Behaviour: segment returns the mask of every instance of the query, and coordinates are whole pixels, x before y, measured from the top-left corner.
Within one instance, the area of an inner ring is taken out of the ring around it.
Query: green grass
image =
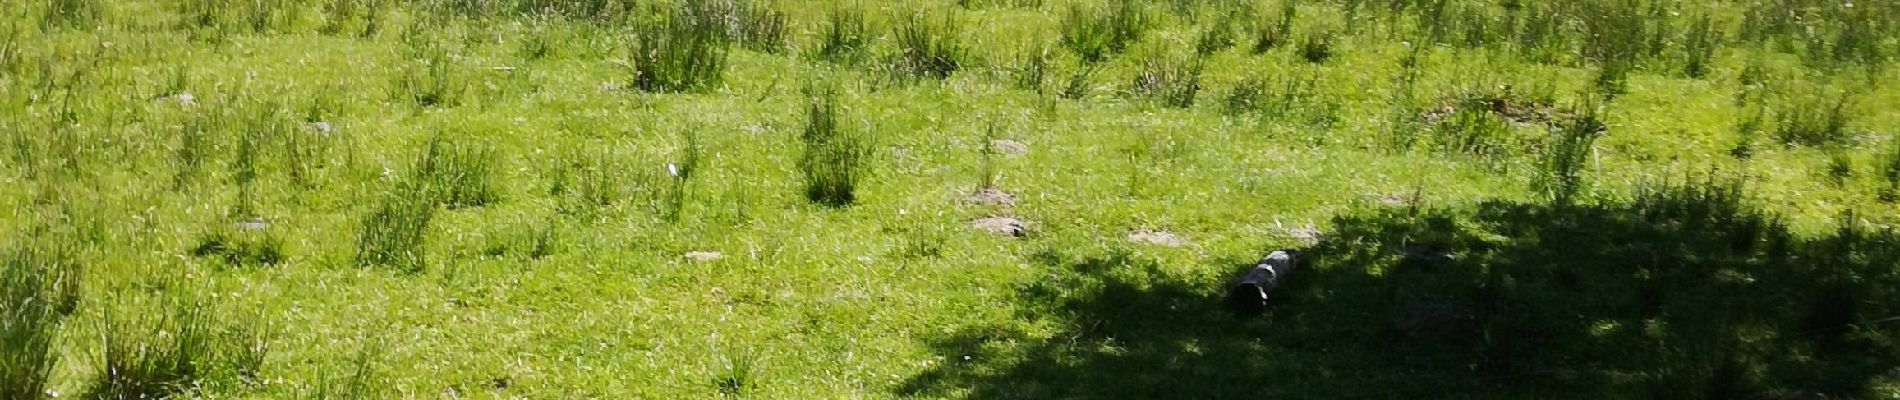
[[[0,6],[0,278],[0,398],[98,398],[166,394],[176,398],[1780,398],[1889,398],[1897,394],[1896,188],[1900,188],[1900,66],[1900,9],[1891,2],[1767,1],[947,1],[902,4],[824,0],[726,1],[32,0]],[[1225,311],[1227,287],[1268,249],[1295,248],[1304,261],[1256,317]],[[992,216],[1019,219],[1028,235],[1000,235],[972,225]]]

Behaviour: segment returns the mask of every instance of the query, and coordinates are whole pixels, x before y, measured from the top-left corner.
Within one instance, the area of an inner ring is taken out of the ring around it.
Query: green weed
[[[1203,69],[1203,60],[1198,57],[1186,60],[1158,56],[1146,61],[1130,86],[1130,92],[1138,96],[1154,100],[1165,107],[1184,108],[1192,106],[1201,88],[1201,73]]]
[[[1842,143],[1848,139],[1847,128],[1853,118],[1846,110],[1847,94],[1836,96],[1813,95],[1799,97],[1785,109],[1778,112],[1779,123],[1776,127],[1775,137],[1785,143],[1798,145],[1817,146]]]
[[[1586,190],[1589,182],[1583,174],[1595,151],[1594,141],[1607,132],[1607,128],[1598,118],[1595,104],[1587,102],[1577,106],[1569,113],[1570,117],[1550,125],[1550,142],[1544,150],[1540,163],[1539,175],[1535,186],[1556,205],[1569,205],[1579,192]]]
[[[1883,202],[1890,203],[1900,201],[1900,140],[1889,145],[1889,149],[1881,154],[1878,160],[1880,177],[1883,183],[1878,192],[1878,199]]]
[[[1299,53],[1302,58],[1310,63],[1318,64],[1323,63],[1333,56],[1333,33],[1324,31],[1318,31],[1310,33],[1303,38],[1299,46]]]
[[[744,48],[769,53],[777,53],[787,47],[789,19],[785,12],[754,2],[740,2],[736,11],[736,31],[732,35]]]
[[[1712,17],[1704,15],[1697,19],[1690,29],[1687,43],[1684,44],[1683,50],[1685,59],[1684,74],[1692,78],[1702,78],[1708,74],[1714,51],[1719,45],[1718,41],[1723,34],[1713,24]]]
[[[1036,46],[1018,55],[1010,71],[1013,84],[1019,89],[1028,90],[1039,94],[1044,92],[1048,73],[1049,54],[1047,48]]]
[[[635,26],[633,35],[628,42],[632,80],[631,87],[648,92],[692,92],[708,90],[721,85],[724,75],[731,39],[723,21],[729,11],[722,11],[716,0],[688,0],[661,20],[641,23]]]
[[[902,19],[896,29],[895,35],[898,52],[890,62],[899,74],[912,79],[922,78],[945,79],[962,68],[967,53],[957,38],[959,30],[956,20],[947,15],[938,22],[932,22],[927,14],[917,13]]]
[[[1088,63],[1097,63],[1121,52],[1140,39],[1152,25],[1139,3],[1133,0],[1116,0],[1109,10],[1097,10],[1078,5],[1072,5],[1061,21],[1061,36],[1060,43]]]
[[[481,143],[468,143],[452,141],[442,136],[436,136],[429,141],[405,184],[411,186],[411,190],[426,194],[431,202],[453,208],[485,206],[500,199],[499,189],[495,187],[494,167],[499,161],[492,146]]]
[[[263,266],[276,265],[287,258],[284,248],[285,244],[282,238],[274,234],[263,232],[256,232],[244,229],[222,229],[215,229],[199,238],[196,245],[191,249],[190,254],[196,257],[218,259],[230,266]]]
[[[65,251],[48,242],[39,244],[20,243],[21,247],[7,250],[0,269],[0,330],[0,397],[12,399],[30,399],[42,397],[51,386],[50,375],[59,358],[55,344],[62,318],[77,308],[80,272]]]
[[[47,0],[41,20],[46,27],[91,28],[103,18],[104,4],[98,0]]]
[[[412,271],[421,270],[424,260],[423,247],[428,235],[429,226],[435,215],[437,208],[434,202],[427,198],[428,193],[398,191],[387,195],[359,220],[360,229],[355,249],[355,263],[360,266],[389,266]]]
[[[1276,81],[1257,78],[1251,78],[1236,84],[1223,99],[1222,111],[1230,115],[1256,115],[1268,120],[1290,120],[1326,128],[1340,120],[1339,105],[1336,99],[1328,98],[1321,89],[1317,78],[1283,78]]]
[[[1255,25],[1255,32],[1254,41],[1251,48],[1254,54],[1261,54],[1286,44],[1291,35],[1292,21],[1298,17],[1298,9],[1293,1],[1281,2],[1279,17],[1271,21],[1257,21]]]
[[[854,65],[862,61],[869,48],[871,36],[863,11],[834,8],[828,15],[828,21],[818,41],[818,45],[811,52],[813,58],[828,62],[847,65]]]
[[[816,88],[808,90],[808,120],[800,139],[804,146],[797,168],[804,176],[804,194],[807,199],[817,204],[834,207],[850,205],[857,199],[859,185],[868,173],[869,144],[862,134],[840,124],[835,89]]]
[[[1201,55],[1209,55],[1232,47],[1237,42],[1233,21],[1228,18],[1222,18],[1204,28],[1199,32],[1195,42],[1195,53]]]
[[[421,107],[452,107],[460,105],[468,89],[467,79],[457,68],[452,57],[445,49],[423,50],[423,59],[413,62],[406,67],[393,85],[393,97],[406,99]]]

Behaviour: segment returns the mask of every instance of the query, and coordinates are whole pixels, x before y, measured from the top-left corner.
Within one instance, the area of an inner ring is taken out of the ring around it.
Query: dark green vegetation
[[[0,399],[75,398],[1258,398],[1890,398],[1900,394],[1900,233],[1900,89],[1900,2],[1600,0],[937,0],[900,3],[804,0],[18,0],[0,7],[0,374]],[[1231,315],[1219,295],[1257,257],[1272,248],[1299,248],[1307,260],[1257,317]]]

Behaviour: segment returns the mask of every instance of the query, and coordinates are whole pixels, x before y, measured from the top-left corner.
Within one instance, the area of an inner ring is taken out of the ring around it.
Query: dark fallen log
[[[1237,312],[1249,314],[1262,312],[1265,308],[1269,292],[1279,285],[1281,279],[1296,268],[1298,255],[1296,251],[1283,249],[1271,252],[1258,261],[1254,267],[1237,283],[1230,289],[1228,300],[1231,307]]]

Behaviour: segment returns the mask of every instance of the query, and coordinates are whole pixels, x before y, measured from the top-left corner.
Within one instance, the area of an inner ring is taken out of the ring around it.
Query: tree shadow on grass
[[[1630,202],[1591,206],[1559,206],[1496,202],[1455,210],[1390,209],[1338,217],[1329,242],[1304,250],[1302,265],[1276,293],[1265,316],[1239,316],[1224,310],[1222,278],[1183,279],[1129,252],[1039,255],[1051,276],[1022,287],[1017,300],[1026,325],[970,327],[932,342],[945,361],[907,380],[897,391],[906,396],[993,398],[1739,398],[1867,397],[1900,366],[1900,273],[1900,233],[1862,229],[1850,217],[1835,234],[1799,238],[1775,219],[1746,207],[1734,186],[1702,185],[1647,191]],[[1251,263],[1234,259],[1236,275]]]

